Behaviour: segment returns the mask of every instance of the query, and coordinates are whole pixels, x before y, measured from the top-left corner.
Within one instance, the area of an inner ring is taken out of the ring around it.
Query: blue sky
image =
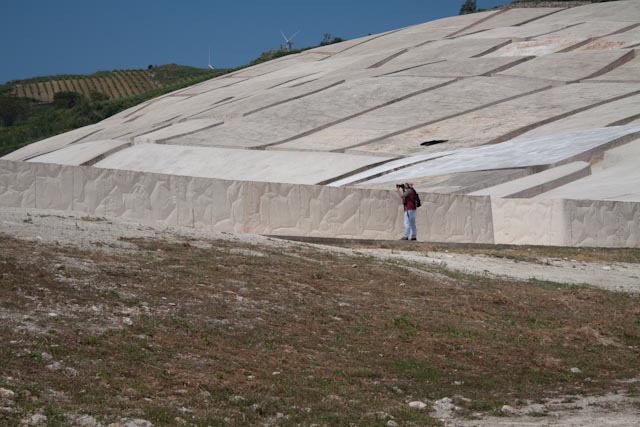
[[[290,34],[301,31],[294,41],[294,48],[319,44],[324,33],[350,39],[458,14],[462,0],[328,0],[318,1],[290,0],[268,1],[253,0],[217,1],[193,0],[180,2],[168,0],[2,0],[0,38],[3,42],[3,51],[0,57],[0,82],[37,76],[63,74],[87,74],[102,70],[144,68],[150,64],[158,65],[170,63],[206,67],[209,46],[212,50],[214,66],[231,67],[245,64],[267,49],[276,48],[283,42],[280,31]],[[478,0],[478,7],[488,8],[509,2],[505,0]]]

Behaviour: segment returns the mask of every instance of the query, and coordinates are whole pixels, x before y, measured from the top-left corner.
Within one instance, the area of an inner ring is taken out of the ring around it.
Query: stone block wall
[[[8,161],[0,159],[0,206],[49,209],[84,213],[97,216],[119,217],[143,223],[197,227],[220,231],[278,235],[374,239],[398,239],[403,231],[402,209],[396,191],[210,179],[86,167]],[[640,247],[640,203],[592,200],[560,200],[504,199],[481,196],[442,194],[421,194],[423,205],[416,214],[420,240],[437,242],[579,246]]]

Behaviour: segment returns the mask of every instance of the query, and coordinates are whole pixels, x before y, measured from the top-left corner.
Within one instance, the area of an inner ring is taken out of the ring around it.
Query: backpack
[[[419,196],[416,190],[411,186],[410,189],[413,191],[414,195],[414,204],[416,209],[420,207],[422,204]]]

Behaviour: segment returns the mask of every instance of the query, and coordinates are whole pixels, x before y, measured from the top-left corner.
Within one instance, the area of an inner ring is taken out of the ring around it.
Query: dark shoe
[[[413,237],[409,240],[414,241],[418,240],[417,239],[416,237]]]
[[[407,237],[403,237],[399,240],[408,240],[408,238]]]

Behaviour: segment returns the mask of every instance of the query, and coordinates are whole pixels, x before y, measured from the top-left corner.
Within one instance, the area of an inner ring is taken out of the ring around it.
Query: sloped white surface
[[[94,166],[102,168],[130,170],[209,178],[220,178],[243,181],[284,182],[298,184],[313,184],[330,179],[363,167],[384,161],[390,158],[367,156],[343,155],[332,153],[315,153],[274,151],[270,152],[204,147],[189,147],[174,145],[138,144],[119,152],[99,162]]]

